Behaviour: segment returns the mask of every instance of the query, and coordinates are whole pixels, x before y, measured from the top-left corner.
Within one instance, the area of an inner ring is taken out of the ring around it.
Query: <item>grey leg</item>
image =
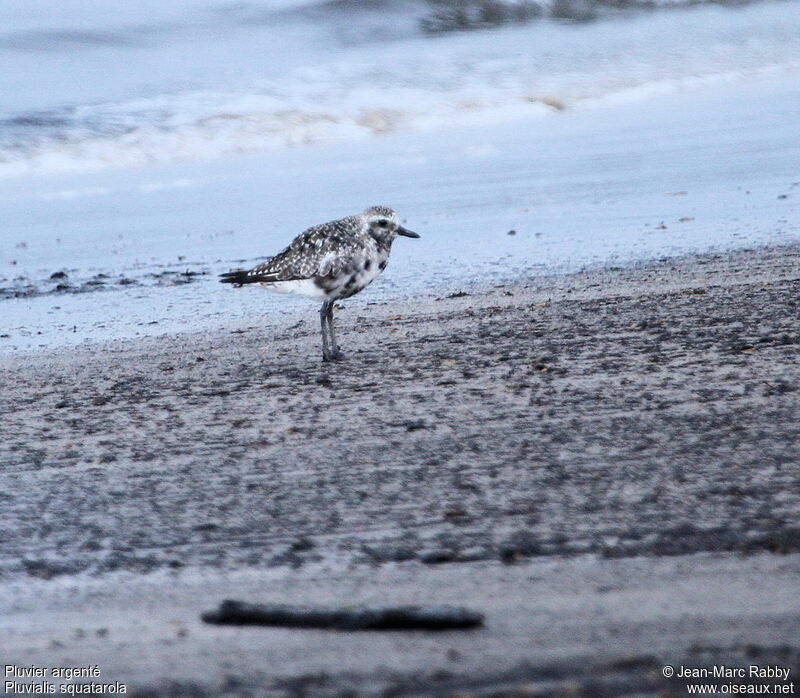
[[[328,303],[327,316],[330,340],[331,354],[331,359],[338,359],[342,357],[342,354],[336,341],[334,328],[333,313],[333,301]]]
[[[320,315],[323,350],[323,361],[328,361],[332,359],[331,351],[329,347],[327,328],[330,302],[325,301],[320,310]]]

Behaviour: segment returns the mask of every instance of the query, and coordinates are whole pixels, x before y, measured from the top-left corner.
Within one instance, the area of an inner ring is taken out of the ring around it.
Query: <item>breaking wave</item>
[[[620,99],[641,99],[653,94],[721,81],[740,80],[768,70],[797,70],[800,65],[800,22],[789,3],[778,2],[728,9],[712,6],[693,7],[685,13],[649,13],[624,21],[561,25],[556,23],[495,27],[492,31],[441,33],[432,25],[460,11],[463,22],[503,22],[543,12],[564,14],[564,1],[480,3],[482,8],[495,7],[495,15],[475,14],[477,3],[468,0],[429,2],[395,0],[304,2],[289,0],[266,3],[242,3],[225,7],[242,21],[256,12],[282,13],[294,16],[317,12],[375,13],[388,7],[423,24],[418,35],[379,43],[323,47],[307,65],[252,77],[247,83],[221,88],[155,90],[156,94],[136,98],[13,112],[0,119],[0,178],[42,173],[74,172],[221,157],[335,140],[366,138],[399,130],[430,129],[548,114]],[[603,0],[599,2],[580,1],[592,7],[687,4],[696,0]]]

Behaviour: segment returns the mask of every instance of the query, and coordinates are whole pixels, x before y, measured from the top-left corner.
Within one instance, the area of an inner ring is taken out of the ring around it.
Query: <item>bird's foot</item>
[[[325,362],[334,361],[338,361],[344,358],[344,354],[340,350],[338,347],[333,351],[323,354],[323,361]]]

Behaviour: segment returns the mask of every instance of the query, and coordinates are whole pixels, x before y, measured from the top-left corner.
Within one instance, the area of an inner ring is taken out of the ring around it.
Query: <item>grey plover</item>
[[[357,215],[313,226],[300,234],[283,250],[259,265],[248,270],[235,270],[221,275],[221,281],[239,287],[249,284],[258,284],[277,293],[292,293],[323,301],[320,312],[324,361],[338,360],[342,356],[336,341],[333,322],[333,308],[335,301],[351,297],[369,285],[386,267],[393,242],[398,235],[419,239],[418,234],[402,226],[395,210],[381,206],[373,206]]]

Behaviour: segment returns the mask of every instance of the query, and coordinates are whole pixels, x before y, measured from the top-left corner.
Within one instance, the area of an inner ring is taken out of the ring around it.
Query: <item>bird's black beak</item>
[[[400,235],[411,238],[420,238],[420,235],[417,233],[407,229],[400,225],[397,230],[398,235]]]

